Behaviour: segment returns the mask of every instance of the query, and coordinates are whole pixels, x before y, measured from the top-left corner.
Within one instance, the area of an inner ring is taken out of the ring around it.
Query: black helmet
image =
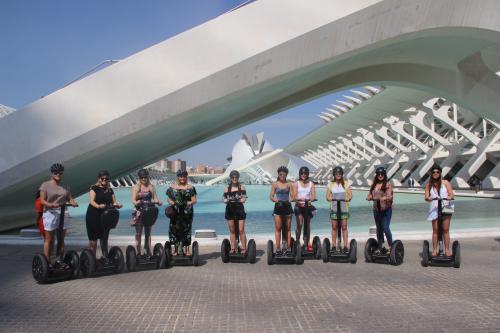
[[[62,164],[58,163],[55,163],[51,166],[50,171],[52,173],[60,173],[64,172],[64,166]]]
[[[344,171],[342,167],[338,166],[337,166],[333,168],[332,173],[334,176],[336,173],[340,173],[342,176],[344,173]]]
[[[109,170],[101,170],[100,172],[99,170],[98,177],[99,178],[100,178],[104,176],[107,176],[109,179],[110,175],[108,171]]]
[[[431,168],[429,172],[432,173],[433,170],[439,170],[439,172],[442,172],[442,169],[440,165],[436,164],[434,164]]]
[[[307,174],[305,175],[309,176],[309,168],[305,166],[304,166],[300,168],[299,171],[299,175],[303,174]]]
[[[382,174],[385,176],[387,175],[386,169],[383,167],[382,166],[378,167],[375,171],[376,176],[377,175]]]
[[[278,173],[283,172],[287,174],[288,174],[288,168],[285,166],[280,166],[277,170]]]
[[[137,174],[139,178],[148,177],[149,177],[149,173],[148,170],[144,169],[140,169],[142,170],[139,170]]]
[[[183,176],[187,177],[188,176],[188,172],[185,170],[183,170],[179,169],[178,171],[177,169],[176,175],[177,177],[181,177]]]
[[[235,177],[240,178],[240,173],[236,170],[232,170],[229,175],[230,178]]]

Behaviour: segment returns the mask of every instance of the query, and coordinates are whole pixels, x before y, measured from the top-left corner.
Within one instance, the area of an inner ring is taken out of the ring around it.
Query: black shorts
[[[227,220],[245,220],[246,218],[246,212],[245,212],[243,203],[236,202],[234,203],[229,203],[226,205],[225,218]]]
[[[314,217],[314,213],[316,210],[316,208],[312,205],[309,207],[300,207],[296,205],[294,209],[295,216],[296,215],[309,216],[309,218],[313,218]]]
[[[276,202],[275,205],[273,213],[273,215],[283,216],[287,216],[292,215],[293,212],[291,203],[289,202]]]

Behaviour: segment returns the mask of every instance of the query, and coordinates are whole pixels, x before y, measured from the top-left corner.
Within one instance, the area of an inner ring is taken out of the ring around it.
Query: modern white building
[[[206,183],[209,185],[217,183],[227,181],[229,175],[232,170],[236,170],[240,172],[240,179],[247,184],[268,184],[275,180],[277,175],[277,169],[281,166],[286,166],[289,170],[289,178],[292,179],[298,174],[298,166],[287,156],[281,150],[277,151],[265,137],[263,131],[255,135],[243,134],[233,147],[231,156],[227,159],[229,164],[224,174]]]
[[[434,163],[440,164],[443,169],[443,176],[451,180],[455,188],[469,189],[471,181],[481,180],[483,189],[500,189],[500,125],[491,119],[484,118],[449,101],[414,89],[395,87],[374,87],[368,86],[363,89],[355,90],[348,96],[329,107],[319,115],[325,122],[323,126],[285,148],[287,152],[298,155],[318,168],[315,178],[321,182],[326,182],[331,176],[332,167],[338,165],[345,168],[346,176],[359,186],[370,185],[373,178],[375,167],[382,166],[387,168],[389,177],[395,186],[405,186],[410,178],[414,181],[415,186],[422,186],[429,176],[428,172]]]

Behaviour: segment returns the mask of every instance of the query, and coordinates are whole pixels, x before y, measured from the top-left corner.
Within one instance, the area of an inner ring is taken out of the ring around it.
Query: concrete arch
[[[500,114],[494,106],[500,104],[500,79],[496,74],[498,63],[495,52],[500,46],[500,1],[435,0],[366,0],[342,3],[326,0],[316,0],[313,5],[299,1],[277,0],[260,0],[136,54],[53,93],[0,120],[0,138],[2,145],[0,166],[0,228],[20,216],[19,211],[30,215],[33,189],[47,177],[47,168],[54,161],[64,161],[68,171],[65,176],[76,196],[86,190],[103,162],[114,176],[120,177],[137,168],[254,121],[324,94],[365,84],[401,86],[415,88],[446,98],[491,120],[500,122]],[[27,131],[19,141],[9,139],[28,123],[37,123],[39,131]],[[65,124],[56,137],[51,137],[58,127],[45,119],[59,119]]]

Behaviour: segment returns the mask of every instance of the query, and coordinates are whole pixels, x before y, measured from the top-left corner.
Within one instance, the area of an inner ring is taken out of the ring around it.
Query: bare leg
[[[142,224],[139,222],[137,222],[135,226],[136,230],[135,239],[136,245],[137,255],[141,255],[142,251],[141,246],[142,228]]]
[[[296,240],[300,240],[302,229],[303,222],[304,218],[303,218],[302,214],[297,214],[296,216],[295,214],[296,220]]]
[[[281,235],[282,223],[281,216],[277,215],[274,215],[275,229],[275,237],[276,249],[280,249],[281,247]]]
[[[227,220],[228,225],[230,234],[230,240],[231,248],[231,252],[235,253],[234,252],[236,248],[236,240],[235,231],[234,220]]]
[[[433,232],[432,241],[433,250],[432,251],[432,256],[437,256],[438,254],[438,223],[437,219],[432,221]]]
[[[451,256],[452,254],[452,252],[450,250],[450,238],[449,229],[451,221],[451,216],[444,216],[443,219],[443,237],[444,241],[445,255],[447,256]]]
[[[288,215],[284,218],[286,219],[287,231],[287,246],[289,250],[291,247],[291,215]]]
[[[145,239],[145,246],[146,254],[150,256],[152,255],[151,244],[151,236],[152,226],[147,226],[149,227],[144,227]]]
[[[45,231],[44,248],[44,254],[49,261],[50,261],[50,256],[54,241],[54,237],[55,231]]]
[[[332,244],[332,248],[336,248],[337,241],[338,223],[336,220],[331,220],[332,226],[332,233],[331,238]]]
[[[344,248],[347,248],[348,246],[348,237],[347,220],[345,219],[343,220],[342,221],[342,235],[344,246]]]
[[[100,241],[102,256],[106,258],[108,257],[108,246],[109,230],[104,230],[102,238]]]
[[[239,231],[241,247],[242,252],[245,253],[246,251],[246,236],[244,228],[245,224],[245,220],[239,220]]]
[[[89,243],[89,248],[95,255],[96,253],[97,245],[97,241],[95,240],[90,240]]]

